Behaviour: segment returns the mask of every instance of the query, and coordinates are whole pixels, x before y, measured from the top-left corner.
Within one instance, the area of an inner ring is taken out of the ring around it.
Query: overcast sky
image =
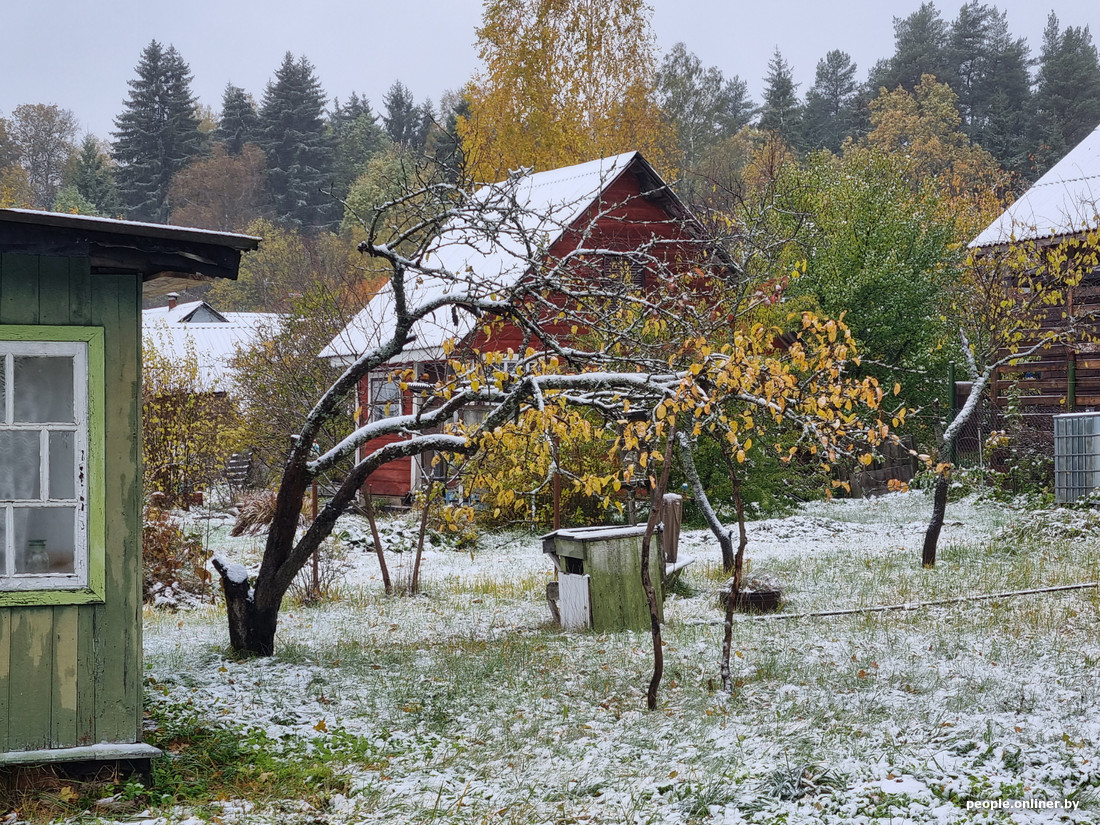
[[[159,0],[0,0],[0,117],[22,103],[55,103],[76,113],[83,130],[108,139],[143,48],[153,39],[175,45],[194,72],[193,89],[201,102],[217,110],[227,82],[244,87],[258,99],[286,51],[305,56],[313,63],[328,96],[344,99],[354,90],[367,96],[377,111],[383,94],[396,78],[405,83],[419,101],[462,86],[476,69],[475,32],[483,8],[481,0],[311,0],[175,0],[170,3]],[[654,30],[662,53],[681,40],[706,63],[746,79],[758,102],[768,61],[777,45],[792,67],[802,95],[812,83],[817,61],[830,49],[846,50],[858,64],[861,81],[874,61],[893,52],[893,17],[905,17],[919,6],[919,0],[752,0],[652,0]],[[1001,0],[994,5],[1006,10],[1013,35],[1027,37],[1036,56],[1048,13],[1053,9],[1063,25],[1088,26],[1100,36],[1100,2],[1091,0]],[[945,19],[955,18],[960,2],[937,3]]]

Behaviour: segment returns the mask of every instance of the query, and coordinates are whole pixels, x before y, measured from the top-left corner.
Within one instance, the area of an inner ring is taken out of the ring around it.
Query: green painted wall
[[[584,573],[590,576],[590,594],[593,629],[602,633],[623,630],[647,630],[651,627],[650,610],[641,579],[641,563],[642,529],[624,529],[615,532],[633,532],[637,535],[624,535],[602,539],[593,531],[585,540],[559,537],[555,541],[559,556],[570,556],[582,560]],[[663,619],[660,554],[661,543],[659,534],[652,537],[650,551],[650,574],[657,599],[659,617]],[[584,529],[564,532],[584,534]]]
[[[0,325],[66,325],[103,327],[105,359],[104,462],[102,485],[105,563],[103,604],[0,607],[0,752],[60,748],[101,743],[135,743],[141,740],[141,643],[140,306],[141,285],[139,276],[91,275],[87,259],[0,254]]]

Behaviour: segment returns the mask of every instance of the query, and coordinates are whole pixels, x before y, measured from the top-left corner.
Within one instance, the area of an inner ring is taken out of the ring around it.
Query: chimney
[[[179,296],[178,293],[173,292],[167,294],[168,304],[168,309],[173,310],[177,305],[177,301]]]

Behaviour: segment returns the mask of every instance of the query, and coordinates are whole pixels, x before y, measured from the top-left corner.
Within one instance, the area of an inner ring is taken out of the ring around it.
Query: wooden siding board
[[[75,648],[76,664],[76,702],[74,740],[74,746],[95,744],[98,740],[96,736],[96,612],[98,608],[92,605],[78,607]],[[93,319],[92,279],[88,260],[83,258],[69,258],[69,272],[69,323],[78,326],[102,325],[102,319]],[[112,375],[105,371],[104,380],[111,380]]]
[[[38,324],[38,280],[39,260],[37,256],[8,254],[2,256],[2,269],[5,286],[0,299],[0,323],[9,324]]]
[[[46,746],[50,735],[52,686],[54,681],[52,652],[53,608],[28,608],[10,611],[8,668],[9,672],[7,715],[7,749],[27,749]],[[4,284],[0,307],[0,324],[39,324],[39,280],[40,260],[36,255],[2,255],[0,270]]]
[[[70,284],[69,303],[69,324],[84,326],[92,325],[92,280],[89,261],[85,258],[69,258],[70,271],[69,280]]]
[[[10,639],[10,670],[16,677],[9,688],[8,723],[8,750],[32,750],[49,746],[51,727],[50,716],[54,686],[52,645],[53,639],[53,607],[27,607],[12,612]]]
[[[42,257],[39,263],[38,323],[49,325],[66,325],[70,323],[70,281],[69,276],[70,258]]]
[[[80,608],[76,606],[54,606],[53,611],[53,663],[54,683],[52,697],[50,746],[56,748],[72,747],[77,744],[78,682],[78,633]]]
[[[10,706],[10,690],[11,686],[10,673],[10,642],[11,608],[0,608],[0,706],[3,710],[0,714],[0,754],[8,749],[8,715],[7,710]]]
[[[135,567],[140,554],[140,421],[138,403],[140,392],[139,348],[140,344],[140,282],[135,277],[99,275],[93,295],[94,319],[106,328],[106,374],[111,383],[107,395],[105,425],[107,486],[105,491],[107,559],[105,604],[96,607],[95,719],[97,741],[136,742],[140,732],[140,576]]]

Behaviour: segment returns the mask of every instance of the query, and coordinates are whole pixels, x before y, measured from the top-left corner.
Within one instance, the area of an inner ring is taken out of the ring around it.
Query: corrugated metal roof
[[[971,248],[1000,245],[1016,240],[1040,240],[1067,235],[1100,227],[1100,125],[1046,173],[1023,195],[969,244]]]
[[[195,355],[198,367],[200,388],[206,391],[233,392],[233,379],[230,363],[240,349],[249,348],[259,340],[260,332],[279,325],[280,315],[273,313],[222,313],[228,322],[196,323],[169,320],[163,307],[143,311],[143,343],[156,349],[158,353],[172,360],[183,360],[191,351]],[[172,312],[174,316],[179,316],[179,310],[189,307],[192,312],[201,301],[178,305]]]
[[[431,246],[424,264],[456,275],[458,279],[424,276],[407,286],[407,299],[412,307],[449,295],[487,296],[492,290],[513,286],[529,268],[528,244],[533,241],[542,248],[549,248],[562,234],[640,154],[628,153],[522,177],[477,190],[474,198],[490,207],[484,222],[474,227],[464,221],[445,228]],[[337,337],[319,354],[321,358],[352,359],[392,336],[394,324],[392,287],[387,283]],[[473,319],[465,312],[454,313],[450,305],[429,315],[413,328],[415,350],[404,353],[402,360],[433,360],[442,357],[442,342],[465,336],[473,327]],[[502,217],[507,212],[508,220],[492,220],[496,204]],[[520,211],[510,211],[512,193]]]

